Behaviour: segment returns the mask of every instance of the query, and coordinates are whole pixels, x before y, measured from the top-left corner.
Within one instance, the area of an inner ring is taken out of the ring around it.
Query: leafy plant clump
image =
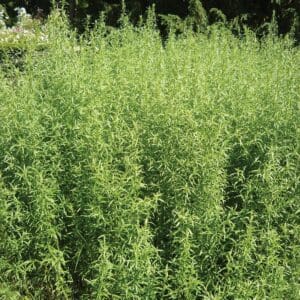
[[[141,27],[132,27],[123,16],[121,28],[108,34],[103,23],[99,22],[94,29],[79,39],[59,13],[53,12],[47,24],[47,52],[28,51],[24,55],[24,71],[12,68],[10,76],[0,67],[0,299],[299,299],[300,226],[299,221],[299,73],[300,53],[289,38],[281,39],[270,35],[259,41],[251,31],[245,31],[244,37],[239,39],[221,25],[209,27],[208,34],[185,31],[180,37],[171,35],[162,43],[152,14]]]

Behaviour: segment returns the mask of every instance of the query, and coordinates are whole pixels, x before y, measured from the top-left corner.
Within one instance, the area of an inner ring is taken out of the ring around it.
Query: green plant
[[[0,68],[0,296],[21,299],[288,299],[299,299],[299,84],[300,80],[298,68],[300,53],[291,40],[270,35],[259,41],[253,32],[247,29],[241,39],[219,24],[208,28],[206,33],[195,33],[186,28],[183,35],[170,35],[163,44],[155,25],[154,15],[149,12],[149,21],[133,28],[126,17],[122,17],[122,28],[108,32],[102,19],[90,33],[78,38],[60,11],[53,11],[46,25],[47,51],[28,50],[24,55],[24,72],[12,66],[8,74]]]

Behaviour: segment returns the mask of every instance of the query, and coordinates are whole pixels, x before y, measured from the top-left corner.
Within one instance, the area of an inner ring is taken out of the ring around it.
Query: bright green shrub
[[[123,19],[123,28],[107,34],[102,23],[87,37],[78,39],[57,13],[53,13],[47,25],[48,49],[41,55],[31,50],[24,56],[26,69],[21,73],[16,70],[13,77],[1,71],[0,102],[0,204],[0,296],[20,299],[285,299],[297,299],[299,295],[299,134],[299,49],[292,47],[291,41],[268,37],[259,43],[250,31],[243,39],[237,39],[226,29],[211,26],[208,35],[187,32],[179,37],[170,36],[164,46],[152,23],[135,29]]]

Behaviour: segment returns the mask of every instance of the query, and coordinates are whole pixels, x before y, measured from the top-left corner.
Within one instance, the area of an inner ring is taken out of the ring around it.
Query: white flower
[[[0,29],[4,28],[4,29],[6,28],[6,24],[5,21],[6,17],[4,11],[0,11]]]
[[[18,14],[18,16],[25,16],[27,13],[25,8],[23,7],[17,7],[14,9]]]
[[[14,10],[17,12],[18,16],[17,16],[19,24],[20,23],[23,23],[21,22],[27,19],[30,19],[31,17],[31,15],[29,14],[27,14],[26,9],[23,7],[16,7]]]

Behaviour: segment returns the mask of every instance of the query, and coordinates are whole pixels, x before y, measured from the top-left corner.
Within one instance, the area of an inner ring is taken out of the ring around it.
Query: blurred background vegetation
[[[192,25],[196,29],[200,29],[204,26],[221,20],[226,22],[230,22],[240,26],[246,25],[257,31],[258,35],[264,33],[266,24],[270,23],[275,16],[278,24],[278,34],[284,34],[292,31],[299,41],[300,24],[299,20],[300,12],[300,0],[228,0],[226,1],[220,0],[127,0],[125,2],[127,12],[134,23],[138,21],[140,15],[145,15],[148,7],[155,5],[155,9],[158,15],[158,24],[161,30],[165,30],[172,26],[178,30],[186,24]],[[13,23],[16,19],[17,14],[15,10],[16,7],[24,7],[29,13],[38,18],[43,18],[47,16],[53,5],[60,6],[64,5],[70,18],[71,23],[81,31],[83,30],[88,22],[92,23],[99,18],[100,13],[104,12],[106,16],[107,24],[111,26],[117,26],[122,8],[121,0],[112,0],[108,1],[98,0],[67,0],[63,1],[45,0],[13,0],[9,1],[1,1],[0,4],[6,11],[10,18],[9,22]]]

